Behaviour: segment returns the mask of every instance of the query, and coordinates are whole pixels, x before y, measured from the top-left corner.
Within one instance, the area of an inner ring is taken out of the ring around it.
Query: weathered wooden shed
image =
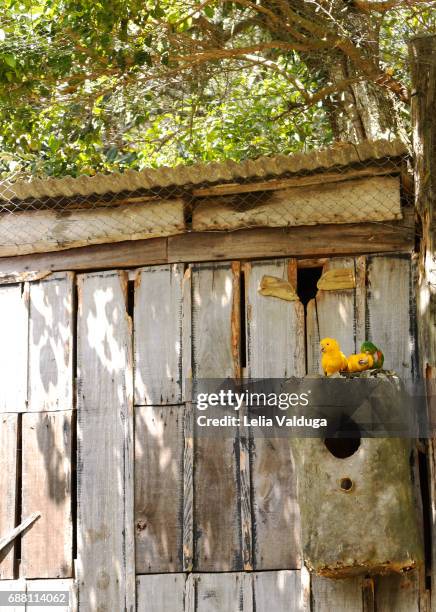
[[[283,378],[319,372],[319,335],[335,335],[346,353],[355,352],[365,338],[376,338],[386,352],[386,365],[405,379],[418,377],[415,297],[415,231],[413,193],[406,151],[401,143],[381,141],[288,157],[135,172],[116,175],[44,180],[2,185],[0,192],[0,441],[0,538],[35,511],[42,516],[0,553],[0,591],[70,591],[71,604],[61,609],[83,612],[174,612],[415,611],[428,609],[429,593],[425,565],[401,574],[336,580],[309,575],[302,562],[299,508],[296,497],[296,469],[290,439],[255,436],[237,426],[228,437],[199,437],[187,381],[211,378]],[[265,275],[291,282],[301,299],[290,301],[259,295],[259,283]],[[428,517],[429,503],[425,467],[416,444],[411,459],[421,517]],[[348,289],[316,289],[321,274],[337,267],[351,269],[355,285]]]

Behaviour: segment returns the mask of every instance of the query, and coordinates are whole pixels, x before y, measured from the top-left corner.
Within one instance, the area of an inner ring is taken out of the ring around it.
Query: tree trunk
[[[320,88],[334,84],[340,85],[345,80],[356,79],[355,83],[350,84],[345,90],[340,91],[325,102],[334,139],[358,144],[365,140],[390,139],[400,138],[407,143],[407,133],[400,121],[399,104],[390,91],[363,77],[345,54],[338,49],[332,49],[327,52],[302,54],[302,58],[312,73],[317,75]],[[379,54],[379,23],[370,15],[353,8],[353,3],[336,0],[332,2],[328,16],[317,10],[317,3],[288,0],[288,5],[294,11],[322,27],[336,30],[338,35],[344,35],[358,46],[362,54],[367,57],[369,62],[377,61]]]
[[[436,214],[436,124],[434,120],[436,112],[436,35],[419,37],[412,40],[409,47],[412,77],[412,109],[413,143],[415,170],[415,206],[418,219],[418,227],[421,231],[418,266],[417,306],[418,324],[418,343],[421,369],[426,385],[427,390],[430,436],[434,436],[433,429],[436,424],[436,232],[435,228]],[[436,540],[436,516],[434,510],[436,502],[436,437],[430,437],[427,444],[428,458],[430,503],[432,511],[429,511],[429,532],[425,536],[434,543],[430,547],[432,558],[428,560],[431,567],[431,590],[432,594],[431,611],[436,612],[436,548],[434,544]]]

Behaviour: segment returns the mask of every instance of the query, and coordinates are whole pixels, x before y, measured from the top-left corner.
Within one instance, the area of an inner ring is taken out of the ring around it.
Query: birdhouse
[[[385,384],[364,399],[361,407],[357,407],[359,390],[353,394],[349,391],[358,381],[336,378],[335,385],[344,385],[344,393],[336,393],[339,405],[347,395],[353,405],[347,415],[344,406],[333,406],[333,393],[325,393],[326,401],[323,406],[312,406],[310,411],[320,410],[323,414],[332,413],[334,423],[339,423],[341,413],[351,427],[350,437],[329,437],[295,438],[293,442],[298,478],[298,495],[301,515],[303,558],[308,569],[319,575],[334,578],[340,578],[363,574],[379,574],[405,571],[419,566],[423,561],[423,548],[417,513],[418,504],[415,495],[414,480],[411,465],[412,439],[405,437],[365,437],[359,434],[363,421],[369,422],[373,408],[377,413],[378,425],[383,422],[383,409],[387,420],[394,409],[402,409],[395,405],[395,397],[405,396],[397,377],[389,377]],[[319,403],[320,392],[316,392],[315,403]],[[397,420],[405,423],[404,414]]]

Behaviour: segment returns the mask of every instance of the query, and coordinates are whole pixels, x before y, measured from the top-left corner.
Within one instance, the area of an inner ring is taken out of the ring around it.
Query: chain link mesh
[[[11,176],[0,183],[0,255],[10,255],[37,252],[94,244],[172,235],[185,232],[226,231],[257,227],[284,227],[319,224],[395,221],[402,218],[402,205],[409,203],[399,177],[406,174],[408,156],[396,155],[315,169],[304,167],[304,156],[299,156],[300,170],[281,172],[279,167],[287,161],[284,156],[248,162],[244,166],[234,163],[191,166],[186,169],[151,170],[144,173],[131,171],[123,174],[87,177],[41,180],[25,183]],[[190,181],[183,184],[183,173],[189,174]],[[137,187],[142,183],[155,183],[153,187]],[[276,175],[270,170],[274,164],[277,168]],[[172,171],[175,178],[174,184],[170,185]],[[306,155],[308,162],[314,158]],[[225,178],[215,180],[218,175]]]

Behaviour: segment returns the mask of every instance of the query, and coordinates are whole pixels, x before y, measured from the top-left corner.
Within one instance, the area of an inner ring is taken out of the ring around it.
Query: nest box
[[[293,445],[297,471],[304,561],[308,569],[319,575],[336,578],[365,574],[400,572],[417,567],[423,562],[423,546],[418,517],[418,506],[413,470],[413,440],[406,437],[360,437],[356,405],[352,410],[355,428],[352,438],[318,437],[294,438]],[[390,415],[399,408],[394,402],[402,388],[397,377],[391,377],[386,384],[364,399],[360,408],[360,417],[368,422],[371,411],[376,410],[378,422],[383,422],[383,411]],[[356,404],[360,392],[353,395],[349,390],[356,386],[353,380],[343,380],[345,394],[322,393],[322,398],[327,398],[320,410],[325,417],[334,407],[335,396],[340,404],[347,395]],[[322,385],[314,396],[321,397]],[[311,405],[312,413],[319,408]],[[344,406],[339,406],[339,412],[343,411]]]

